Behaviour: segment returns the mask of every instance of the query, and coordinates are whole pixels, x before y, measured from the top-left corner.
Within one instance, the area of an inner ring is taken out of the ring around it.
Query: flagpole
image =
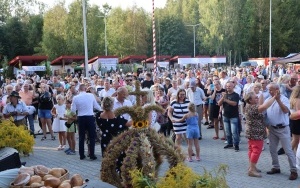
[[[154,70],[154,74],[156,77],[157,71],[157,63],[156,48],[156,38],[155,23],[155,11],[154,0],[152,0],[152,6],[153,10],[152,15],[152,23],[153,39],[153,54],[154,62],[153,66]]]

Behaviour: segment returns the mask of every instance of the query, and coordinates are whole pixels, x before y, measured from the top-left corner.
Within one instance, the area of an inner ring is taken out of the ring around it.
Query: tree
[[[66,54],[68,54],[68,50],[66,42],[67,30],[66,24],[67,12],[63,4],[58,4],[46,12],[44,16],[44,21],[43,34],[41,46],[42,46],[41,50],[43,50],[39,53],[43,53],[49,56],[49,59],[52,60],[59,56]]]
[[[148,45],[147,40],[149,36],[150,18],[148,14],[146,13],[144,9],[138,8],[134,6],[129,9],[125,10],[118,8],[112,9],[110,14],[107,20],[107,35],[109,44],[109,48],[110,54],[114,54],[120,57],[136,54],[134,55],[144,55],[147,53],[147,49]]]
[[[37,52],[37,50],[36,49],[40,47],[40,44],[42,40],[43,34],[43,19],[42,15],[38,14],[40,15],[31,15],[30,14],[28,23],[26,24],[27,38],[27,43],[26,47],[27,47],[28,54],[33,54]]]
[[[44,11],[45,5],[45,4],[37,0],[0,0],[0,11],[1,13],[0,18],[0,22],[6,22],[6,20],[13,17],[17,17],[22,20],[24,18],[28,16],[33,13],[33,7],[38,7],[39,12],[41,13]]]

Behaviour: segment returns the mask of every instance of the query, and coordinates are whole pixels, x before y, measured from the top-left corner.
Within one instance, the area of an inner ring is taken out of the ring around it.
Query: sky
[[[141,7],[145,9],[148,12],[152,12],[152,0],[89,0],[90,5],[91,4],[95,4],[101,7],[102,7],[102,5],[106,3],[114,8],[116,7],[120,7],[124,9],[129,8],[127,7],[132,7],[133,5],[137,5],[137,7]],[[155,0],[155,7],[159,8],[163,8],[165,5],[167,0]],[[39,0],[39,1],[44,3],[49,6],[49,8],[56,4],[57,0]],[[75,0],[66,0],[66,4],[68,5],[74,1]]]

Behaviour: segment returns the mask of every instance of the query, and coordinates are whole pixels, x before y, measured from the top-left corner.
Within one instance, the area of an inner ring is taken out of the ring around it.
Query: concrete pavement
[[[200,153],[201,161],[199,162],[186,162],[186,164],[192,168],[196,172],[202,174],[204,168],[209,171],[217,168],[219,164],[225,164],[229,166],[229,170],[226,178],[228,185],[232,188],[257,188],[279,188],[284,187],[295,188],[300,186],[300,178],[294,181],[287,180],[290,174],[288,160],[285,154],[278,157],[281,165],[281,174],[267,175],[266,172],[272,168],[270,155],[268,145],[265,143],[265,149],[262,153],[257,167],[262,170],[262,178],[254,178],[247,175],[248,162],[247,149],[247,140],[242,132],[240,148],[240,152],[235,152],[234,149],[222,149],[225,145],[223,140],[213,140],[214,133],[214,129],[206,129],[206,125],[202,127],[202,136],[203,138],[200,142],[201,155]],[[49,167],[62,167],[68,169],[71,174],[78,173],[82,175],[84,179],[99,180],[100,174],[101,162],[102,158],[100,145],[96,145],[95,153],[98,159],[94,161],[90,161],[89,159],[79,160],[78,150],[75,155],[67,155],[62,151],[57,150],[58,145],[58,140],[53,141],[50,139],[50,135],[47,135],[47,140],[41,141],[42,135],[37,135],[36,142],[34,149],[34,153],[27,157],[21,157],[21,161],[27,162],[26,166],[38,165],[39,164]],[[166,162],[161,167],[160,175],[161,177],[168,168],[168,164]],[[182,150],[187,154],[187,146],[185,143]],[[39,130],[38,125],[35,130]],[[78,138],[77,140],[77,149],[78,147]],[[220,135],[223,135],[222,131]]]

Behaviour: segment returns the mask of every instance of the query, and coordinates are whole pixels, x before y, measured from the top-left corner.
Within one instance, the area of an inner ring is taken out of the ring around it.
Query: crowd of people
[[[128,93],[135,90],[135,82],[140,80],[142,90],[148,94],[140,98],[143,106],[155,104],[161,106],[165,111],[161,113],[152,111],[149,116],[149,127],[166,136],[173,138],[176,148],[180,148],[183,142],[188,142],[188,152],[187,161],[193,161],[193,155],[196,161],[200,161],[200,141],[202,137],[202,130],[206,125],[208,129],[214,129],[215,135],[212,140],[222,139],[226,144],[223,149],[233,148],[235,152],[239,151],[240,137],[243,130],[248,141],[248,148],[249,164],[248,175],[252,177],[261,177],[260,171],[256,166],[265,144],[269,144],[273,167],[266,174],[273,174],[280,173],[280,167],[277,156],[283,152],[288,156],[291,174],[288,179],[293,180],[298,178],[297,170],[300,166],[300,147],[298,148],[300,137],[300,79],[298,74],[290,69],[286,69],[282,66],[275,67],[270,76],[263,65],[256,67],[239,67],[218,69],[194,68],[180,68],[162,71],[154,75],[150,72],[145,71],[139,74],[117,72],[107,73],[103,76],[95,75],[87,77],[73,74],[63,77],[59,76],[41,77],[35,74],[30,76],[20,75],[14,80],[6,78],[0,93],[3,118],[12,118],[17,126],[26,125],[35,138],[37,131],[34,126],[34,121],[38,120],[43,135],[41,141],[47,140],[47,132],[51,134],[50,140],[57,140],[54,133],[58,133],[58,150],[64,150],[67,155],[76,155],[76,144],[75,133],[78,132],[79,138],[79,155],[81,160],[86,158],[84,147],[87,142],[88,156],[91,160],[98,159],[95,155],[95,142],[101,140],[102,157],[105,155],[105,149],[113,137],[130,128],[133,122],[128,114],[116,117],[113,111],[119,107],[135,105],[137,96]],[[282,147],[281,151],[277,151],[279,141]],[[196,154],[192,151],[194,145]]]

